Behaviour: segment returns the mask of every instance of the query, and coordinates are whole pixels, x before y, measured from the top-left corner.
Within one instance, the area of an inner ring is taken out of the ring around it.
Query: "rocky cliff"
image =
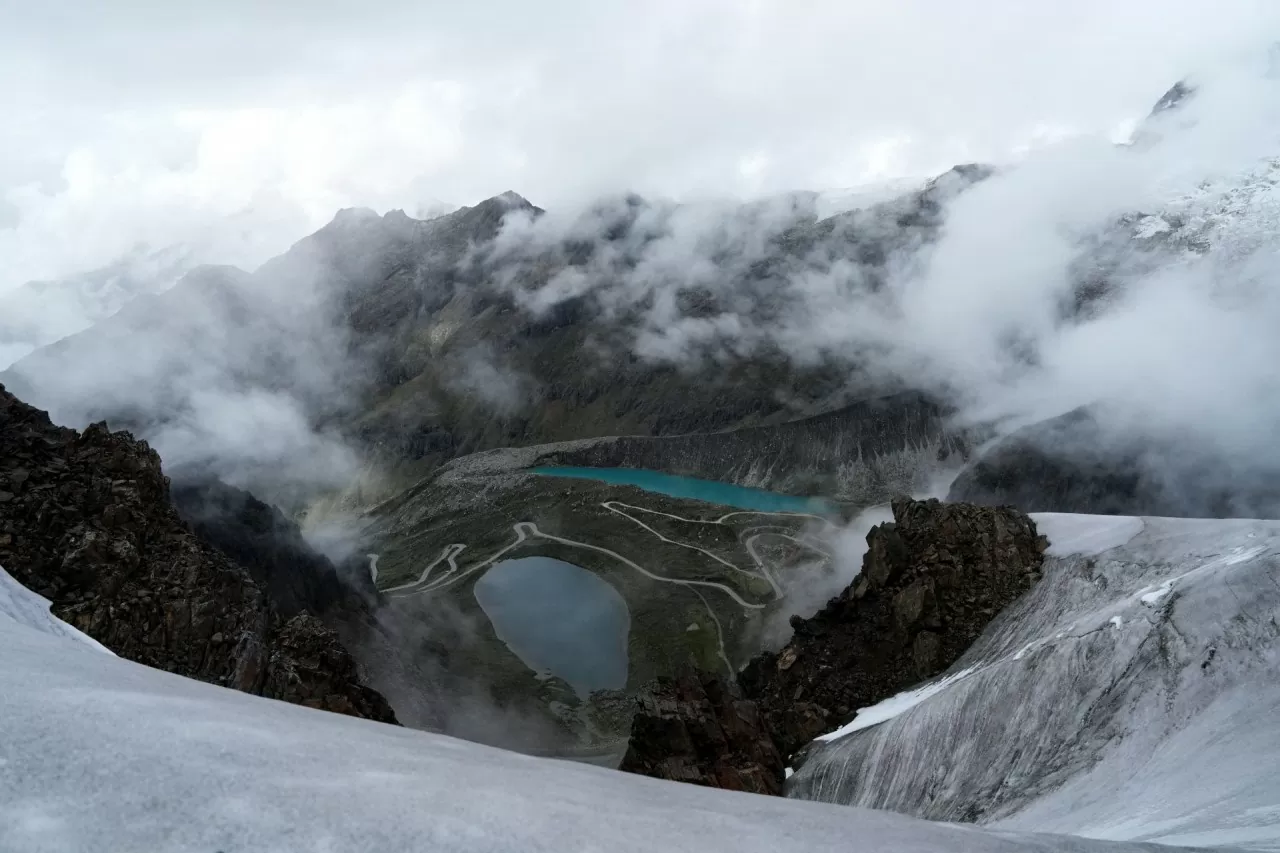
[[[687,672],[672,678],[661,678],[640,701],[640,709],[633,721],[628,749],[620,766],[621,770],[669,780],[762,794],[781,795],[784,778],[784,760],[763,724],[755,703],[744,699],[736,686],[706,672]]]
[[[156,452],[131,436],[96,423],[81,433],[52,425],[47,415],[19,401],[0,386],[0,561],[19,582],[52,601],[54,613],[123,657],[163,670],[273,698],[387,722],[396,720],[384,697],[361,683],[354,663],[334,634],[305,612],[288,615],[272,603],[248,572],[190,532],[169,501],[169,485]]]
[[[1267,849],[1275,832],[1267,805],[1277,803],[1276,755],[1280,686],[1280,524],[1274,521],[1048,516],[1035,518],[1051,542],[1039,584],[1013,604],[948,673],[945,685],[896,715],[809,750],[788,784],[788,796],[1016,830],[1128,837],[1174,845],[1207,844],[1222,848]]]
[[[872,528],[860,578],[811,619],[793,618],[794,638],[783,650],[755,658],[739,676],[745,696],[758,704],[763,718],[783,754],[789,756],[814,737],[848,722],[858,711],[938,673],[955,661],[1006,606],[1028,590],[1037,578],[1046,545],[1030,518],[1015,509],[899,499],[892,503],[895,521]]]

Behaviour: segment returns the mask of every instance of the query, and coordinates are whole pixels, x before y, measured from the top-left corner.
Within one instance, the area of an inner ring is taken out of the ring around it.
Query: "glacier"
[[[744,794],[660,781],[581,764],[524,756],[440,736],[294,706],[186,679],[103,654],[54,622],[43,603],[0,574],[0,797],[0,850],[48,853],[138,850],[165,851],[452,851],[478,853],[629,851],[775,853],[780,850],[1011,853],[1015,851],[1131,851],[1159,849],[1150,845],[941,824],[881,811]]]
[[[1051,542],[1041,583],[997,618],[975,645],[935,682],[882,704],[894,709],[812,745],[787,783],[789,797],[890,810],[932,820],[972,822],[990,828],[1066,833],[1093,838],[1280,851],[1280,521],[1101,517],[1040,514],[1032,516]]]

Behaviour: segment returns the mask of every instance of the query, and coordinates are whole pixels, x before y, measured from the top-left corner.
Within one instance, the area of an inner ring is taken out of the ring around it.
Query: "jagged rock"
[[[276,635],[276,647],[271,656],[264,689],[265,694],[301,705],[377,720],[393,720],[394,713],[384,697],[377,692],[360,684],[355,662],[343,647],[335,634],[314,616],[304,612],[292,618]],[[352,685],[353,689],[335,691],[335,683]]]
[[[192,534],[172,507],[159,456],[145,443],[96,423],[81,433],[52,425],[47,415],[19,401],[0,385],[0,480],[14,497],[0,506],[0,564],[22,584],[53,601],[53,613],[127,659],[186,676],[274,698],[296,701],[322,696],[321,706],[388,722],[396,721],[385,701],[359,682],[354,663],[333,634],[311,618],[284,625],[280,614],[245,570]]]
[[[640,701],[640,711],[633,720],[628,750],[619,769],[669,780],[761,794],[781,795],[784,778],[784,762],[760,717],[756,704],[743,698],[735,686],[712,674],[690,671],[673,678],[661,678]]]
[[[792,618],[795,634],[787,648],[755,658],[739,676],[745,696],[758,704],[763,719],[783,755],[790,755],[817,735],[847,722],[859,708],[867,707],[942,671],[962,655],[1001,610],[1028,589],[1037,577],[1046,544],[1029,518],[1015,509],[899,499],[892,502],[895,521],[872,528],[860,578],[811,619]]]

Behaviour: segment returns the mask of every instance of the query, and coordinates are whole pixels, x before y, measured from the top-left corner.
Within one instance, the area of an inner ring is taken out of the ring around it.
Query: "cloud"
[[[817,223],[811,195],[777,196],[746,207],[709,202],[646,202],[630,197],[591,207],[577,216],[556,213],[507,227],[496,257],[557,258],[550,276],[529,275],[538,262],[508,265],[516,298],[536,312],[583,301],[608,318],[631,324],[630,348],[643,358],[678,363],[779,355],[798,365],[841,364],[851,373],[933,392],[960,406],[962,420],[994,423],[1002,430],[1091,403],[1102,403],[1116,433],[1170,440],[1234,471],[1257,465],[1280,470],[1272,438],[1280,427],[1276,374],[1280,343],[1268,330],[1280,323],[1277,240],[1280,230],[1280,85],[1275,51],[1260,50],[1200,69],[1190,78],[1196,92],[1178,108],[1144,120],[1133,144],[1117,145],[1109,133],[1069,135],[1003,164],[989,177],[969,184],[963,173],[949,174],[920,196]]]
[[[786,3],[776,0],[630,3],[553,0],[541,4],[489,3],[482,12],[455,4],[390,0],[357,8],[344,2],[254,4],[241,0],[200,8],[127,0],[105,9],[86,0],[8,4],[0,42],[0,76],[24,82],[0,93],[8,132],[0,143],[2,290],[32,278],[55,278],[110,262],[134,246],[213,241],[203,260],[251,267],[326,220],[337,207],[416,208],[426,202],[469,203],[511,188],[553,210],[623,189],[682,200],[852,186],[900,174],[923,176],[962,161],[1001,159],[1010,151],[1070,132],[1106,130],[1144,110],[1174,78],[1275,25],[1278,9],[1259,0],[1227,0],[1210,8],[1194,0],[1029,4],[1016,0]]]

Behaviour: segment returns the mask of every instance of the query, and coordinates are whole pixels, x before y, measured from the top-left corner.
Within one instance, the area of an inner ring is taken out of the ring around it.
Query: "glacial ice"
[[[1050,546],[1046,553],[1050,556],[1062,557],[1074,555],[1093,556],[1128,543],[1144,529],[1142,519],[1132,517],[1055,513],[1036,513],[1031,516],[1036,523],[1038,531],[1049,539]]]
[[[1087,837],[1280,851],[1280,522],[1255,520],[1123,519],[1036,515],[1037,524],[1054,542],[1041,583],[998,618],[947,674],[965,674],[883,722],[813,748],[787,784],[790,797],[886,809],[929,819],[971,821],[988,828],[1066,833]]]
[[[203,684],[98,653],[51,619],[42,605],[3,574],[0,584],[0,812],[0,850],[33,853],[116,851],[258,853],[262,851],[441,851],[445,853],[536,853],[583,851],[690,853],[806,851],[893,851],[899,853],[1152,850],[1148,846],[936,824],[890,813],[713,790],[634,776],[587,765],[529,757],[435,735],[294,706]]]

